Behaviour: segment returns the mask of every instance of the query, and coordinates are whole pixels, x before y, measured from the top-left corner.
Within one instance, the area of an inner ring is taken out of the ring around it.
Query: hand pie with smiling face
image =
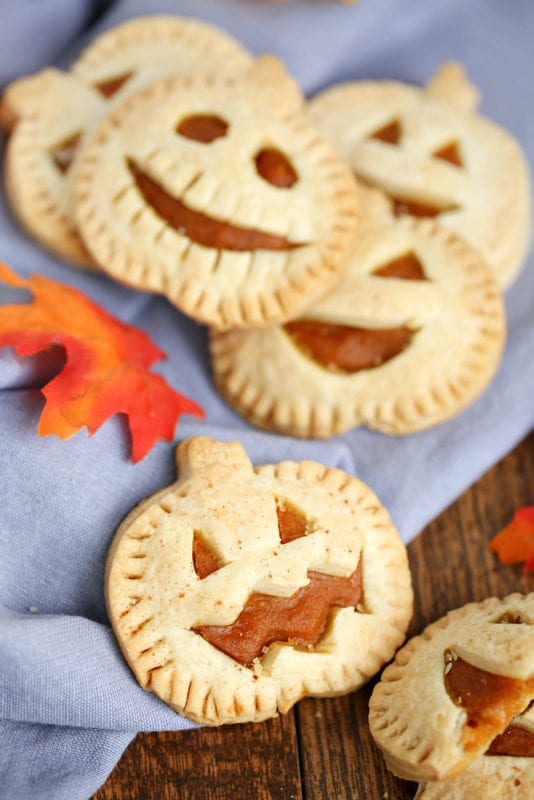
[[[226,444],[204,437],[196,437],[183,442],[177,450],[179,481],[140,504],[121,525],[110,548],[106,573],[106,592],[109,615],[119,644],[140,685],[189,718],[208,725],[262,720],[288,710],[304,695],[326,696],[346,693],[366,682],[392,655],[403,640],[412,610],[412,588],[405,550],[384,509],[367,486],[342,471],[311,462],[285,462],[253,468],[239,442]]]
[[[491,598],[481,603],[472,603],[451,612],[409,642],[397,653],[394,663],[385,670],[371,697],[369,719],[372,736],[384,755],[388,768],[401,778],[423,781],[440,781],[460,775],[482,755],[498,752],[513,755],[518,741],[525,739],[513,718],[525,711],[534,698],[534,595],[513,594],[502,600]]]
[[[6,154],[6,180],[8,197],[15,214],[32,236],[61,257],[79,266],[96,266],[80,238],[72,213],[72,179],[78,152],[82,148],[85,135],[122,99],[158,78],[186,72],[232,75],[247,70],[253,58],[231,37],[203,22],[168,16],[154,16],[131,20],[107,31],[95,39],[84,51],[68,73],[51,69],[14,81],[4,92],[0,109],[0,117],[4,126],[12,130]]]
[[[138,288],[162,293],[186,315],[220,328],[259,326],[291,318],[329,287],[342,272],[357,219],[357,197],[352,171],[303,117],[301,93],[274,57],[260,58],[246,76],[234,81],[197,76],[173,78],[157,83],[126,101],[97,129],[80,162],[76,188],[78,225],[90,250],[103,269],[117,279]]]
[[[266,330],[213,333],[211,337],[211,357],[215,383],[229,403],[256,426],[299,436],[327,437],[361,425],[392,434],[403,434],[427,428],[455,415],[476,399],[491,380],[499,363],[504,337],[503,303],[492,274],[472,248],[430,220],[387,220],[382,209],[365,195],[364,205],[373,206],[372,217],[361,229],[355,241],[347,270],[337,286],[296,321]]]
[[[311,118],[348,161],[358,177],[385,192],[391,200],[392,214],[435,218],[438,223],[457,233],[477,248],[494,271],[500,286],[505,288],[514,280],[522,265],[530,238],[530,193],[528,165],[518,144],[509,133],[474,112],[477,100],[475,89],[465,82],[457,65],[449,65],[431,80],[427,90],[395,82],[366,81],[345,83],[328,89],[312,99],[309,107]]]
[[[497,736],[484,755],[475,760],[467,770],[452,780],[429,782],[420,785],[415,800],[471,800],[476,797],[486,800],[531,800],[534,795],[534,706],[514,719],[502,735]]]

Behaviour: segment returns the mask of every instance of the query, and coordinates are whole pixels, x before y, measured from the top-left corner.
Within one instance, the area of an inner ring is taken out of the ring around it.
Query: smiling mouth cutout
[[[189,208],[183,201],[171,195],[156,181],[145,173],[132,159],[128,159],[127,166],[146,204],[172,229],[186,236],[196,244],[220,250],[247,252],[258,250],[288,251],[304,246],[308,243],[295,243],[283,237],[253,229],[233,225]]]

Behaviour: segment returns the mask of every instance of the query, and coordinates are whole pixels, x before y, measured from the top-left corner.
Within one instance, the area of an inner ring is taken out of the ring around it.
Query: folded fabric
[[[125,421],[115,416],[91,438],[83,431],[66,442],[35,434],[43,399],[37,388],[59,367],[61,357],[56,351],[20,362],[8,348],[0,349],[0,472],[3,488],[0,527],[0,796],[10,800],[86,800],[102,784],[136,731],[182,729],[192,724],[140,689],[117,648],[107,620],[103,595],[103,572],[107,548],[117,525],[137,502],[175,479],[173,444],[159,443],[141,463],[131,464]],[[66,67],[94,33],[135,15],[160,12],[200,17],[223,27],[256,53],[275,52],[308,94],[341,79],[390,78],[423,83],[443,60],[460,59],[483,94],[483,113],[511,130],[534,160],[532,131],[534,6],[527,0],[516,0],[512,14],[506,4],[455,0],[433,2],[380,0],[349,6],[330,2],[257,3],[237,0],[117,0],[90,30],[84,29],[106,5],[88,0],[8,3],[0,1],[1,84],[51,63]],[[368,483],[386,505],[406,542],[531,430],[534,419],[534,274],[532,257],[506,297],[509,337],[501,369],[489,389],[469,410],[433,430],[395,439],[360,428],[326,442],[298,440],[255,431],[233,412],[216,393],[211,382],[205,329],[183,316],[162,299],[122,287],[101,274],[76,271],[39,248],[22,232],[3,203],[0,209],[0,257],[24,277],[38,272],[78,288],[124,321],[140,326],[169,356],[156,367],[173,386],[205,407],[205,424],[183,417],[176,431],[176,441],[200,432],[226,440],[239,438],[255,464],[291,459],[311,459],[344,469]],[[0,303],[9,297],[0,288]]]

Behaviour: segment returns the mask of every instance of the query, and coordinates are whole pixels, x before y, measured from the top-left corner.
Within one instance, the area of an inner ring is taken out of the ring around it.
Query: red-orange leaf
[[[154,362],[166,356],[144,332],[113,317],[77,290],[36,274],[26,282],[0,261],[0,280],[11,286],[29,289],[33,295],[33,303],[0,307],[0,346],[12,346],[20,356],[30,356],[55,345],[63,346],[67,360],[61,370],[42,390],[46,400],[37,431],[41,435],[55,434],[65,440],[85,425],[91,435],[110,417],[118,413],[127,414],[132,441],[132,460],[136,462],[143,458],[159,439],[172,440],[177,421],[183,412],[203,417],[205,413],[196,403],[173,390],[162,377],[148,370]]]
[[[490,549],[497,554],[503,564],[513,564],[525,561],[525,570],[534,570],[534,506],[527,506],[518,509],[515,513],[512,522],[497,534],[489,543]]]

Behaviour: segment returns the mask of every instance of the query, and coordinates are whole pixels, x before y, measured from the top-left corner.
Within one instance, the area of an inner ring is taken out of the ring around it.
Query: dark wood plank
[[[95,795],[94,800],[213,800],[324,800],[329,797],[338,800],[405,800],[413,798],[415,785],[396,779],[386,771],[381,756],[372,741],[367,728],[367,706],[372,685],[345,697],[324,699],[305,699],[287,716],[259,724],[161,734],[141,734],[132,743],[103,788]],[[408,547],[415,589],[415,615],[409,630],[411,636],[450,609],[492,595],[502,596],[514,591],[534,591],[534,574],[524,574],[520,567],[502,566],[487,549],[487,541],[510,520],[516,507],[534,503],[534,435],[530,436],[419,535]]]

